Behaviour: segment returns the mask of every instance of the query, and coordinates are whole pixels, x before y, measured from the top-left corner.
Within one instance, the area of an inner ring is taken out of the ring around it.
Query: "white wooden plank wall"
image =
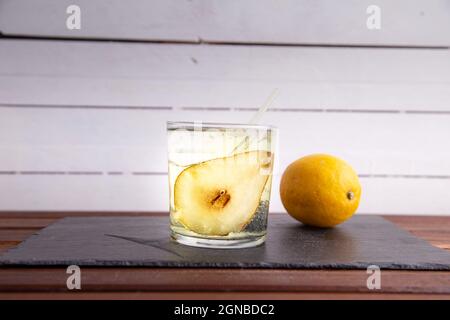
[[[448,0],[376,0],[343,0],[338,3],[334,0],[152,0],[103,0],[1,0],[0,5],[0,30],[6,35],[26,35],[31,36],[150,40],[173,40],[191,42],[232,42],[255,43],[372,45],[435,46],[450,46],[450,34],[446,31],[450,29],[450,4]],[[78,4],[82,10],[82,29],[74,31],[68,30],[62,17],[70,4]],[[381,29],[375,32],[366,28],[366,10],[371,5],[377,5],[382,11]]]
[[[170,120],[193,120],[235,122],[246,122],[275,87],[281,90],[277,100],[262,121],[280,127],[279,151],[279,169],[275,175],[271,208],[272,212],[283,211],[278,192],[279,179],[283,168],[298,157],[315,152],[332,153],[349,161],[360,175],[364,190],[360,213],[425,214],[450,214],[450,23],[450,1],[377,1],[383,12],[383,26],[379,33],[367,30],[365,8],[371,3],[363,1],[344,1],[338,6],[331,1],[129,1],[126,6],[120,1],[77,1],[82,10],[82,29],[74,32],[65,28],[65,9],[72,1],[0,1],[0,31],[6,36],[0,39],[0,210],[167,210],[168,201],[165,121]]]

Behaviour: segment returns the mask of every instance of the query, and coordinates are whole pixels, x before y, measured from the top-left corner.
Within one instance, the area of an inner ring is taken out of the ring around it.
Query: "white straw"
[[[279,92],[278,88],[275,88],[272,92],[271,94],[266,100],[263,105],[259,108],[257,112],[249,122],[249,124],[257,124],[260,120],[263,115],[266,111],[273,103]],[[239,148],[244,144],[249,144],[249,137],[247,136],[237,145],[235,147],[232,151],[232,154],[236,153]]]
[[[260,120],[263,115],[270,106],[272,105],[276,98],[279,92],[279,88],[275,88],[272,92],[271,94],[266,100],[263,105],[259,108],[257,112],[249,122],[249,124],[257,124]]]

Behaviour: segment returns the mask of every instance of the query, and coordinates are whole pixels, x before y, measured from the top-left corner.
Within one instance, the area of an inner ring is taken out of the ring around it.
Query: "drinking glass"
[[[172,239],[184,245],[213,248],[243,248],[256,246],[265,242],[270,197],[276,136],[276,128],[262,125],[227,124],[191,122],[167,122],[170,201],[170,226]]]

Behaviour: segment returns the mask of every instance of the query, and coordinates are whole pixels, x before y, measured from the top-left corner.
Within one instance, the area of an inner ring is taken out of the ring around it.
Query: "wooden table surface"
[[[65,268],[57,267],[21,268],[1,267],[0,272],[0,299],[174,299],[364,299],[450,299],[450,271],[382,271],[381,290],[369,290],[366,286],[367,274],[365,270],[284,270],[244,269],[152,268],[82,267],[81,290],[69,291],[66,286],[67,275]],[[57,220],[67,216],[140,216],[163,215],[163,213],[85,212],[0,212],[0,255],[8,249],[15,246],[35,232]],[[450,251],[450,217],[424,216],[382,216],[437,247]]]

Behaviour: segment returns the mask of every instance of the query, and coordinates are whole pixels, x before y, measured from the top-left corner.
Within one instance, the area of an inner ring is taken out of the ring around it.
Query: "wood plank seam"
[[[127,106],[99,105],[67,105],[57,104],[53,105],[47,104],[29,104],[17,103],[13,104],[9,103],[0,102],[0,108],[21,108],[44,109],[88,109],[111,110],[123,110],[146,111],[175,111],[179,110],[186,111],[204,111],[208,112],[213,111],[248,112],[253,112],[258,110],[258,108],[244,107],[224,107],[182,106],[135,106],[131,105]],[[291,113],[347,113],[358,113],[367,114],[365,113],[384,114],[413,115],[421,114],[428,115],[449,115],[450,111],[444,110],[433,110],[427,109],[419,110],[397,109],[399,110],[379,109],[355,109],[323,108],[324,107],[311,108],[299,107],[297,108],[272,107],[265,112],[272,113],[284,112]]]
[[[125,175],[127,174],[132,175],[167,175],[168,172],[137,171],[128,172],[124,171],[65,171],[41,170],[42,171],[35,170],[31,170],[15,171],[6,169],[0,171],[0,175],[46,175],[50,176],[57,175],[89,175],[87,176],[95,175]],[[415,174],[372,174],[360,173],[357,177],[364,178],[384,178],[389,179],[394,178],[405,179],[450,179],[450,175],[437,175]]]
[[[78,42],[94,42],[99,43],[104,42],[109,43],[111,42],[128,44],[132,43],[141,44],[160,44],[175,45],[222,46],[243,46],[247,47],[251,46],[260,47],[275,47],[324,48],[351,48],[390,49],[403,49],[444,50],[448,50],[450,46],[440,45],[390,45],[376,44],[372,45],[368,44],[338,44],[316,43],[312,44],[306,43],[284,42],[277,42],[253,41],[249,42],[241,41],[228,41],[206,40],[200,38],[197,40],[164,40],[142,39],[105,38],[95,37],[85,37],[56,36],[44,35],[46,36],[31,35],[7,34],[0,32],[1,38],[12,40],[34,40]]]

